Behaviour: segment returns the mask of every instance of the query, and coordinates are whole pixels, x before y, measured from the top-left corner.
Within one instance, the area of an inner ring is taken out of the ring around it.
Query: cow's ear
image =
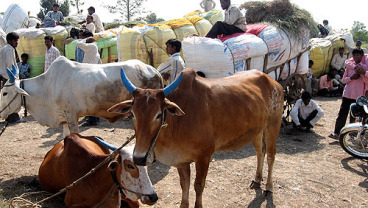
[[[19,87],[14,85],[15,87],[16,92],[24,96],[29,96],[29,94],[24,90]]]
[[[185,114],[179,106],[172,102],[167,99],[165,99],[165,102],[166,108],[170,114],[178,116],[181,116]]]
[[[133,104],[133,100],[128,100],[123,102],[122,102],[115,105],[111,107],[107,110],[108,112],[112,113],[127,114],[126,116],[131,113],[131,111]]]

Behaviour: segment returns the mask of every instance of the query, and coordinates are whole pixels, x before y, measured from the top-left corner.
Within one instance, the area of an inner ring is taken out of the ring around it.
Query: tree
[[[354,41],[360,40],[365,42],[368,41],[368,31],[366,29],[366,25],[365,27],[364,23],[358,21],[354,21],[351,31],[352,35],[353,35]]]
[[[42,19],[44,18],[44,15],[46,15],[48,11],[52,11],[53,9],[53,4],[58,3],[58,4],[60,3],[56,0],[40,0],[40,4],[41,8],[39,14],[38,12],[37,16]],[[69,0],[63,0],[65,1],[61,4],[60,5],[60,9],[59,9],[63,14],[64,18],[65,17],[69,15]]]
[[[125,20],[129,22],[134,16],[145,13],[145,11],[141,8],[144,2],[148,0],[116,0],[116,4],[114,5],[102,5],[106,8],[112,13],[120,13],[121,17],[125,19]]]
[[[144,18],[142,19],[145,21],[149,24],[153,24],[158,22],[165,21],[163,18],[157,18],[157,15],[154,13],[152,13],[148,15]]]
[[[83,10],[79,8],[84,5],[84,2],[81,0],[70,0],[70,4],[75,7],[77,8],[77,13],[80,14],[84,11]]]

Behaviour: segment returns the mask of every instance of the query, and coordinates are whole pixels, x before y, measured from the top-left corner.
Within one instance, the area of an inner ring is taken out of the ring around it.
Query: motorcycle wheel
[[[364,135],[363,141],[361,141],[358,137],[358,132],[357,130],[354,130],[347,132],[339,136],[339,141],[340,145],[347,153],[356,158],[363,159],[368,159],[368,145],[367,147],[368,141],[368,132],[366,131]]]

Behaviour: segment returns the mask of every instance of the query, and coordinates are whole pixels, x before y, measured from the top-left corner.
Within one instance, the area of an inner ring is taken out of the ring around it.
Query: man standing
[[[166,50],[167,54],[171,55],[166,61],[159,66],[157,70],[162,74],[164,79],[165,85],[172,83],[176,76],[178,74],[185,68],[185,64],[182,58],[180,57],[181,43],[178,39],[169,39],[166,43]]]
[[[339,53],[335,54],[332,59],[331,63],[331,67],[336,69],[337,71],[342,70],[344,71],[345,69],[345,61],[347,60],[347,56],[348,55],[344,54],[344,49],[345,51],[344,47],[339,47]]]
[[[76,43],[77,47],[81,49],[84,52],[83,63],[94,64],[100,64],[102,63],[100,57],[97,44],[96,44],[92,34],[91,31],[86,30],[82,35],[84,39],[80,40]],[[96,126],[99,121],[99,117],[90,116],[86,116],[86,122],[82,125],[85,126]]]
[[[306,91],[301,95],[301,99],[297,100],[293,108],[290,113],[290,115],[293,121],[293,126],[298,130],[304,132],[311,132],[311,130],[317,122],[319,120],[323,117],[324,113],[323,111],[315,101],[311,99],[311,94]]]
[[[343,76],[343,82],[346,84],[343,92],[342,101],[338,115],[337,120],[336,118],[335,128],[333,133],[328,136],[337,140],[341,130],[344,126],[346,122],[347,117],[349,113],[351,104],[356,102],[356,99],[360,96],[365,96],[366,86],[368,83],[368,67],[363,61],[364,53],[362,49],[354,49],[352,52],[353,58],[346,60],[346,68],[345,72]],[[350,115],[350,123],[354,123],[354,118]]]
[[[224,11],[225,9],[225,18],[223,22],[219,21],[215,23],[211,29],[207,34],[206,37],[213,38],[217,38],[219,34],[220,35],[230,35],[236,33],[244,33],[246,30],[246,21],[244,16],[239,9],[235,5],[231,5],[231,0],[220,0],[221,6]]]
[[[55,47],[53,45],[53,37],[51,36],[45,36],[45,39],[44,37],[46,47],[47,47],[45,55],[45,65],[44,72],[46,72],[49,68],[53,61],[60,56],[60,54],[59,50]]]
[[[19,59],[17,54],[16,52],[16,48],[18,45],[19,36],[14,32],[10,32],[6,37],[7,43],[7,45],[0,49],[0,75],[2,83],[1,88],[3,87],[9,78],[8,73],[7,75],[6,69],[8,68],[12,71],[16,78],[19,78],[19,70],[17,64],[17,59]],[[17,113],[12,113],[14,114],[10,114],[6,120],[7,121],[11,123],[22,121]],[[15,67],[17,71],[13,71],[12,65],[13,66]]]
[[[53,7],[53,11],[49,11],[46,15],[47,16],[51,18],[51,19],[55,21],[56,25],[60,25],[62,21],[64,21],[63,15],[61,11],[59,11],[59,6],[58,4],[54,4]]]
[[[104,31],[103,25],[99,17],[95,12],[95,8],[91,6],[91,7],[88,8],[88,14],[92,16],[93,18],[93,22],[96,28],[95,31],[97,33]],[[81,24],[86,23],[86,19],[85,21],[79,22],[79,24]]]

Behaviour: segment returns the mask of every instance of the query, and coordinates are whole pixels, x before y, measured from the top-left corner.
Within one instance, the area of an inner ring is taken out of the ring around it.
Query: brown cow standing
[[[120,207],[121,202],[128,207],[140,207],[137,200],[139,196],[144,204],[154,204],[158,199],[145,168],[136,166],[132,160],[132,155],[133,149],[125,147],[120,151],[115,163],[111,162],[116,168],[116,173],[117,179],[122,186],[134,191],[141,193],[148,193],[144,196],[140,196],[124,191],[125,197],[122,198],[113,180],[107,163],[101,167],[95,170],[95,172],[79,182],[72,188],[66,191],[65,202],[66,207],[104,207],[109,208],[116,207]],[[66,138],[55,145],[46,155],[39,169],[39,180],[44,189],[52,193],[57,192],[83,176],[103,161],[109,156],[109,150],[98,142],[94,136],[84,137],[78,134],[69,134]]]
[[[262,172],[265,153],[267,152],[268,172],[266,191],[272,191],[273,187],[272,180],[272,173],[276,150],[276,143],[279,133],[283,108],[283,89],[279,84],[266,74],[254,70],[238,73],[232,76],[220,79],[207,79],[197,76],[193,69],[185,69],[181,75],[169,86],[164,89],[142,89],[134,87],[126,77],[123,69],[121,72],[123,83],[133,95],[133,99],[118,104],[110,108],[109,111],[121,113],[126,116],[132,113],[136,137],[136,144],[134,152],[134,162],[139,165],[146,165],[153,160],[152,154],[164,164],[177,167],[179,173],[182,190],[182,198],[181,207],[189,207],[190,163],[195,161],[196,175],[194,186],[196,193],[195,207],[202,208],[202,193],[204,188],[210,160],[212,155],[215,151],[237,150],[252,141],[257,153],[257,167],[254,188],[258,186],[262,179]],[[164,119],[166,109],[169,113],[166,119],[167,127],[160,130]],[[155,142],[155,135],[159,135]]]

